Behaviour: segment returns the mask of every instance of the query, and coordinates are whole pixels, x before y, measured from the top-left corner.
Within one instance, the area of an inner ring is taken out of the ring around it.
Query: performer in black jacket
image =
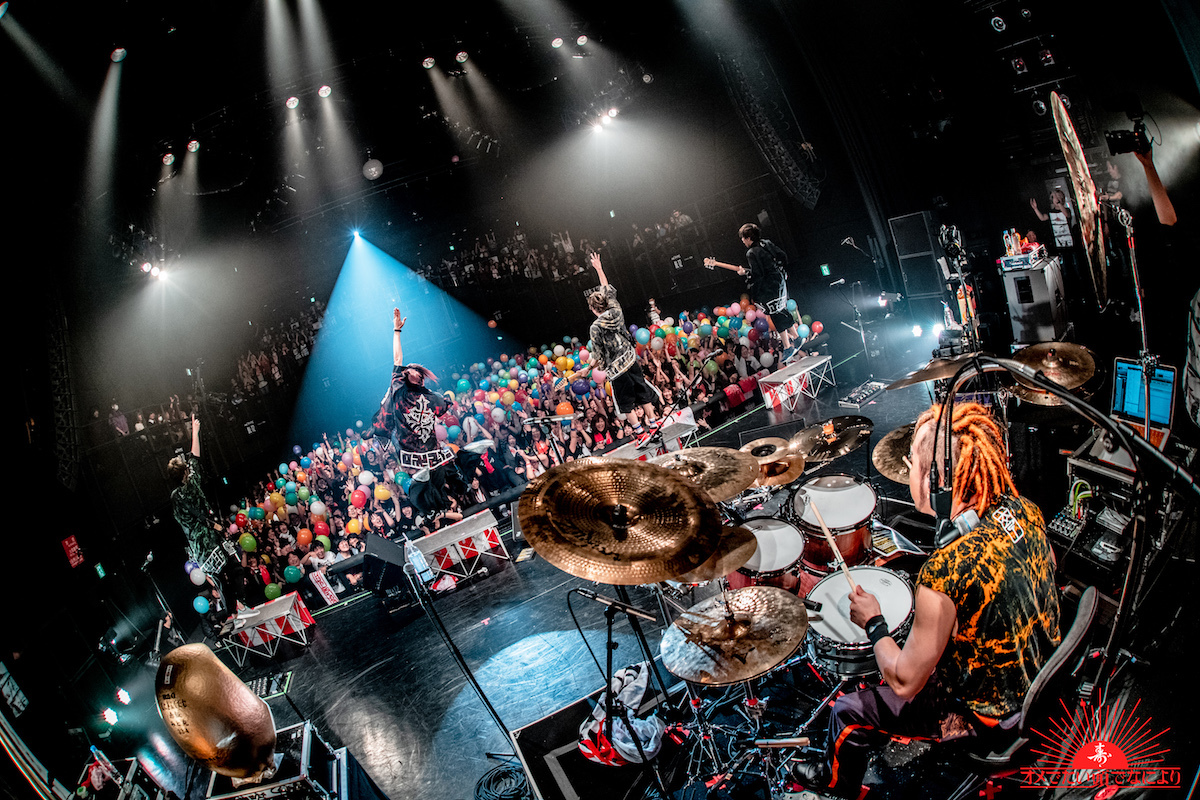
[[[796,335],[795,322],[787,308],[788,299],[785,273],[783,267],[787,260],[786,253],[768,239],[762,238],[760,228],[755,223],[747,223],[740,227],[739,234],[743,243],[748,248],[746,254],[749,270],[742,268],[738,274],[749,277],[749,291],[753,302],[765,310],[779,335],[784,348],[783,359],[793,355],[792,337]]]

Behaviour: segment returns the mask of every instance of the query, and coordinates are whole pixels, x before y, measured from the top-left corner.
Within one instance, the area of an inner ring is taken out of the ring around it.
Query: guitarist
[[[775,329],[779,333],[784,350],[781,356],[781,361],[793,356],[792,336],[796,335],[795,323],[787,308],[786,275],[784,271],[787,256],[780,248],[768,239],[762,238],[759,226],[753,223],[745,223],[739,230],[740,237],[747,250],[746,254],[749,270],[740,267],[738,274],[749,277],[749,291],[753,302],[765,309]]]

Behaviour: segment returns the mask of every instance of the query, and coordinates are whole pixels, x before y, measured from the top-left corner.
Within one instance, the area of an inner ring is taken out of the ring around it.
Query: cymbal
[[[520,498],[518,508],[520,524],[526,540],[546,561],[574,576],[611,585],[640,585],[674,578],[701,566],[717,549],[722,530],[719,513],[713,501],[696,484],[672,470],[639,461],[593,457],[555,466],[529,483]]]
[[[968,353],[948,358],[937,358],[930,361],[924,366],[887,386],[886,390],[892,390],[931,380],[941,380],[953,377],[965,363],[981,353]]]
[[[669,453],[649,459],[650,463],[669,469],[694,482],[716,502],[722,502],[734,498],[753,483],[758,474],[759,464],[753,456],[731,448],[711,447],[696,447]]]
[[[788,455],[776,461],[758,467],[759,473],[754,485],[759,487],[768,486],[780,486],[790,484],[799,478],[803,473],[806,461],[802,455]]]
[[[909,469],[903,458],[910,452],[916,423],[912,422],[890,432],[875,446],[872,456],[872,462],[876,470],[885,477],[902,484],[909,484]]]
[[[726,685],[752,679],[781,664],[797,650],[808,627],[807,614],[801,599],[785,590],[769,586],[753,586],[729,591],[707,598],[689,609],[664,631],[661,646],[662,664],[674,675],[684,680],[707,685]]]
[[[1055,124],[1079,212],[1084,249],[1097,298],[1098,305],[1102,308],[1107,304],[1107,263],[1096,188],[1090,175],[1080,142],[1064,103],[1057,92],[1051,92],[1051,106]]]
[[[1089,380],[1096,372],[1095,360],[1091,353],[1083,346],[1066,342],[1045,342],[1026,346],[1012,355],[1013,359],[1035,370],[1041,371],[1048,379],[1068,390],[1077,389]],[[1036,390],[1018,377],[1023,386]]]
[[[873,430],[873,421],[866,417],[855,415],[845,415],[833,418],[801,430],[792,437],[789,444],[789,451],[793,454],[802,455],[809,464],[829,461],[851,452],[866,442]]]
[[[700,583],[710,581],[728,574],[741,567],[753,556],[757,549],[757,540],[751,531],[743,527],[724,527],[716,552],[697,568],[672,580],[684,583]]]
[[[771,463],[784,454],[788,447],[788,440],[776,437],[766,437],[751,441],[740,448],[740,452],[749,454],[756,459],[758,464],[762,465]]]

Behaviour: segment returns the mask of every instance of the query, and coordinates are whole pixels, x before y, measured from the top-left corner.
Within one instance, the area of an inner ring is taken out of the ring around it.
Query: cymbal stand
[[[1147,330],[1143,304],[1143,293],[1137,259],[1132,214],[1126,209],[1121,207],[1117,214],[1118,220],[1126,230],[1130,257],[1131,270],[1137,304],[1142,348],[1140,354],[1143,384],[1145,395],[1145,423],[1144,438],[1150,442],[1151,418],[1151,410],[1150,385],[1158,366],[1159,357],[1149,351]]]

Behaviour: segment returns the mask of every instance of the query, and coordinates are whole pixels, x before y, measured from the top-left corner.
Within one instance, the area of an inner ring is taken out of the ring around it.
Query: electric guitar
[[[741,266],[718,261],[714,258],[710,257],[706,257],[703,261],[705,267],[711,270],[717,267],[719,267],[736,272],[742,272],[745,268]]]

